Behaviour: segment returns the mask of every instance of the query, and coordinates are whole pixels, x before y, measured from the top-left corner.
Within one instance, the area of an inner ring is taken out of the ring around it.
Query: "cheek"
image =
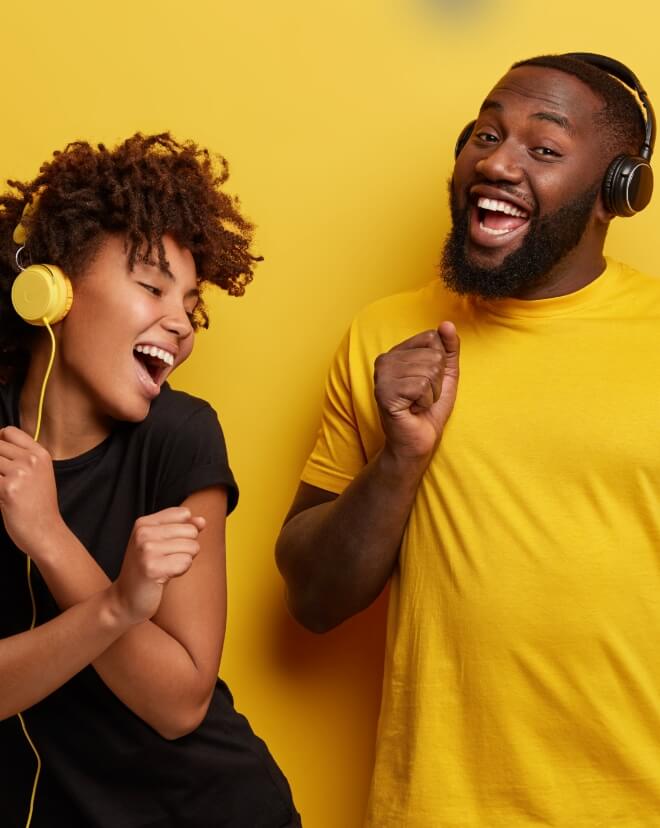
[[[187,360],[190,356],[193,350],[195,342],[195,335],[191,334],[186,340],[186,341],[181,344],[177,366],[181,364]]]

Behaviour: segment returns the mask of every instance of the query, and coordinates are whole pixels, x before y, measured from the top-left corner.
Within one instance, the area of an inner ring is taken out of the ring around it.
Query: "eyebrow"
[[[539,111],[531,115],[530,118],[543,121],[548,121],[556,124],[561,128],[565,130],[568,134],[573,135],[575,131],[569,119],[556,113],[544,111]],[[483,103],[480,109],[480,114],[487,110],[494,110],[501,113],[504,109],[502,104],[492,99],[486,99]]]

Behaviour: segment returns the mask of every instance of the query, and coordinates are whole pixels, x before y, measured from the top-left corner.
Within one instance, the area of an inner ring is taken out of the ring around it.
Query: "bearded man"
[[[357,316],[332,365],[320,433],[278,543],[277,561],[286,581],[289,609],[304,626],[321,633],[368,606],[391,581],[385,674],[375,767],[366,823],[371,828],[660,827],[660,668],[656,635],[660,630],[660,282],[602,255],[609,221],[643,207],[650,196],[654,115],[640,87],[647,120],[632,93],[612,75],[620,64],[593,56],[543,56],[516,64],[496,85],[459,141],[450,191],[452,226],[442,257],[442,277],[424,288],[378,301]]]

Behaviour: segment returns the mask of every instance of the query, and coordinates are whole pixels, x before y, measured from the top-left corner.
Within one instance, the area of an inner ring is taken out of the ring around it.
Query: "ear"
[[[597,223],[607,226],[609,226],[610,221],[616,216],[606,207],[602,187],[598,190],[598,193],[592,213]]]

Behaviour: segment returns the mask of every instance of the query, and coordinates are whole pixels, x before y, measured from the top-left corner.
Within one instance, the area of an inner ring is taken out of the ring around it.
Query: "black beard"
[[[543,284],[552,270],[579,242],[586,228],[600,188],[599,183],[553,213],[542,218],[534,216],[519,248],[507,255],[499,266],[489,268],[471,264],[466,258],[466,244],[469,231],[470,206],[460,209],[450,180],[449,185],[452,227],[444,245],[441,262],[441,274],[446,285],[456,293],[475,295],[486,299],[518,297],[531,288],[536,288]]]

